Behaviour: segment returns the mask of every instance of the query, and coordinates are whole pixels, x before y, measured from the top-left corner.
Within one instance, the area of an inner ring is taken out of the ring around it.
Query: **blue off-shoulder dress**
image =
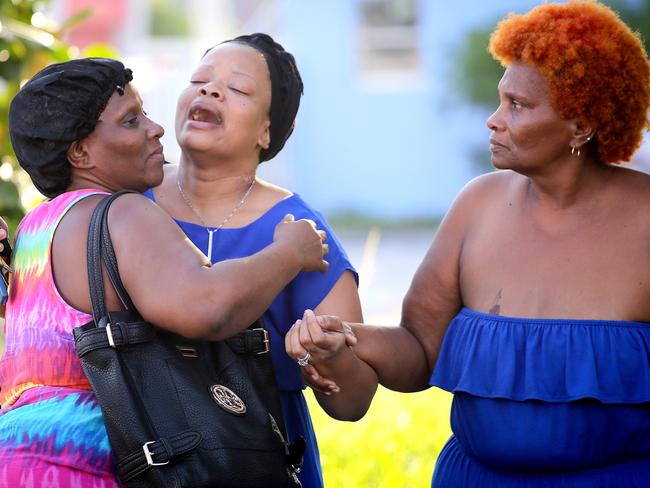
[[[454,393],[451,415],[452,436],[439,455],[431,487],[532,488],[650,488],[650,324],[640,322],[513,318],[484,314],[465,308],[450,322],[430,384]]]
[[[220,261],[250,256],[272,243],[275,227],[286,214],[291,213],[297,219],[306,218],[314,220],[318,228],[326,231],[329,251],[325,258],[329,263],[329,269],[323,273],[315,272],[299,273],[295,279],[280,292],[263,316],[263,321],[270,334],[272,360],[281,396],[285,422],[290,441],[302,434],[308,444],[299,478],[304,488],[323,488],[323,482],[317,441],[307,406],[302,391],[305,387],[298,364],[285,353],[284,337],[295,321],[303,316],[305,309],[315,309],[327,295],[345,271],[350,270],[358,283],[358,277],[343,248],[323,216],[304,202],[300,196],[294,194],[277,203],[254,222],[239,228],[223,228],[216,232],[214,228],[208,228],[192,223],[176,220],[181,229],[192,242],[215,263]],[[144,195],[155,201],[152,190],[148,190]],[[211,253],[209,247],[211,232],[212,233]]]

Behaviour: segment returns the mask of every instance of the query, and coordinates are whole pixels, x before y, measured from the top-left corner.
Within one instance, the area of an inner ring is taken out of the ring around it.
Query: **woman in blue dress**
[[[239,37],[220,44],[206,52],[178,100],[175,130],[182,153],[180,165],[166,165],[163,183],[146,194],[173,217],[190,240],[214,263],[252,255],[273,241],[274,226],[287,214],[312,220],[317,228],[327,232],[329,270],[323,273],[300,273],[275,299],[263,317],[264,325],[270,333],[271,353],[280,390],[286,426],[290,440],[302,435],[308,443],[300,478],[304,488],[322,488],[323,483],[317,443],[305,400],[302,393],[309,368],[302,368],[285,353],[283,336],[307,308],[322,314],[336,314],[350,321],[361,321],[362,317],[357,288],[357,274],[336,237],[321,214],[309,206],[300,196],[255,177],[258,164],[274,157],[291,134],[303,87],[293,56],[263,33]],[[375,389],[357,390],[351,386],[358,382],[377,385],[376,375],[368,365],[354,357],[345,357],[339,366],[355,372],[337,385],[345,392],[325,388],[315,392],[318,402],[332,417],[343,420],[355,420],[364,415]]]
[[[487,121],[493,165],[498,169],[467,184],[444,219],[404,301],[401,328],[355,326],[354,353],[374,367],[382,384],[400,391],[417,391],[433,385],[454,393],[451,417],[452,437],[440,453],[432,481],[432,487],[570,487],[650,487],[650,176],[616,165],[631,158],[641,142],[650,106],[650,64],[640,41],[610,9],[593,1],[570,1],[564,4],[544,4],[523,15],[511,15],[501,22],[491,37],[490,51],[506,68],[498,87],[500,105]],[[319,328],[314,318],[308,317],[288,333],[289,354],[297,358],[309,351],[317,368],[336,381],[344,372],[333,372],[324,356],[351,355],[340,334],[316,344],[305,340],[302,330]],[[342,330],[340,320],[321,318],[326,330]]]

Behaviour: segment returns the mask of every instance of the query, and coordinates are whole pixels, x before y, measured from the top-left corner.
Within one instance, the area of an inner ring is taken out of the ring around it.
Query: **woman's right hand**
[[[287,214],[280,223],[276,225],[274,233],[274,242],[281,243],[290,247],[294,250],[299,259],[302,264],[302,271],[317,271],[324,272],[328,269],[329,263],[322,258],[329,250],[328,245],[324,243],[327,236],[326,232],[322,230],[318,230],[314,221],[306,219],[301,219],[296,221],[293,215]]]

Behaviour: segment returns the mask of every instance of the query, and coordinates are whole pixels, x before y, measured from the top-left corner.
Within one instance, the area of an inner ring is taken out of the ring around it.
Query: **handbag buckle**
[[[112,333],[110,321],[105,327],[107,335],[109,345],[114,348],[116,347]]]
[[[154,462],[153,457],[154,453],[150,451],[148,446],[155,443],[157,441],[151,441],[144,443],[142,447],[148,465],[151,466],[163,466],[169,464],[169,460],[159,463]]]
[[[270,344],[269,335],[268,331],[264,328],[255,328],[257,329],[252,329],[252,331],[261,331],[263,335],[263,338],[264,350],[258,352],[255,354],[265,354],[269,352],[270,350]]]

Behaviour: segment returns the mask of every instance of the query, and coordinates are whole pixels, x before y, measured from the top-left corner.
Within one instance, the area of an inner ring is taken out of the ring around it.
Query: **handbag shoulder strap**
[[[120,300],[127,310],[135,311],[135,308],[121,281],[114,252],[108,231],[108,211],[112,202],[120,196],[126,193],[136,193],[131,190],[125,190],[112,194],[102,199],[93,212],[88,233],[87,255],[88,277],[93,316],[96,324],[107,315],[102,269],[102,260],[110,280],[113,285]]]
[[[131,190],[124,190],[115,194],[113,199],[108,204],[102,217],[101,228],[101,257],[110,280],[124,308],[129,311],[137,312],[136,308],[131,299],[123,284],[119,274],[118,264],[113,247],[108,225],[108,207],[112,201],[119,196],[128,193],[137,193]]]

